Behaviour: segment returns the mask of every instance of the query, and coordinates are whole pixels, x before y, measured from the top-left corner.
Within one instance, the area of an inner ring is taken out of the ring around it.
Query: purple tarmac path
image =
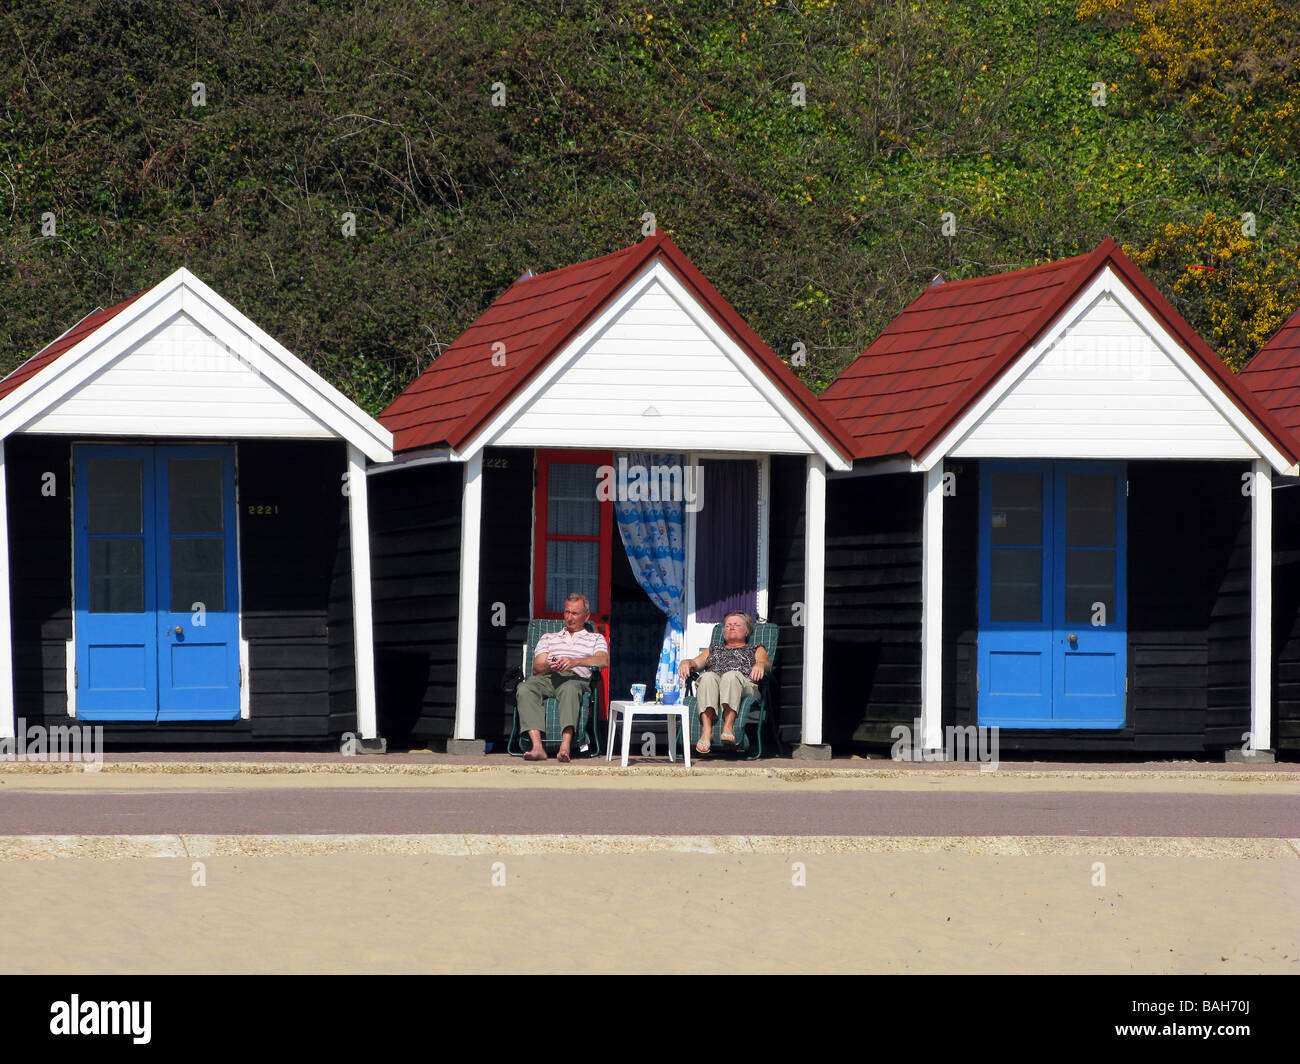
[[[994,836],[1003,835],[1290,838],[1300,836],[1300,795],[1056,791],[1008,793],[890,791],[777,793],[697,790],[679,793],[659,790],[408,788],[396,789],[295,787],[251,790],[143,790],[111,793],[9,792],[0,803],[0,835],[222,834],[513,834]]]

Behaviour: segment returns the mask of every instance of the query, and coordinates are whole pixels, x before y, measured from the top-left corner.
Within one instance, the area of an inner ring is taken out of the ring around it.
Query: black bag
[[[522,671],[519,666],[514,666],[507,669],[503,675],[501,683],[501,687],[504,694],[512,698],[515,697],[517,687],[524,681]]]

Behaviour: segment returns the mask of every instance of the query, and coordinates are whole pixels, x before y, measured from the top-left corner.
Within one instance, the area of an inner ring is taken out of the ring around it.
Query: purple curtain
[[[697,517],[695,579],[697,620],[718,623],[729,611],[744,611],[754,618],[757,606],[757,571],[758,474],[757,463],[752,460],[704,460],[703,465],[703,508]]]

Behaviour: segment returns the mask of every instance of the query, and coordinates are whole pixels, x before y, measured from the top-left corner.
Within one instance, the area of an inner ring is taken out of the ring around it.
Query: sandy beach
[[[0,896],[42,900],[23,909],[22,933],[0,942],[0,969],[10,973],[445,973],[449,972],[1298,973],[1300,963],[1300,857],[1280,843],[1271,857],[1165,857],[1103,852],[1014,856],[949,852],[729,854],[492,854],[468,856],[339,853],[331,856],[207,857],[201,863],[206,885],[195,886],[195,862],[187,858],[62,859],[0,862]],[[1106,885],[1095,885],[1097,861],[1105,864]]]

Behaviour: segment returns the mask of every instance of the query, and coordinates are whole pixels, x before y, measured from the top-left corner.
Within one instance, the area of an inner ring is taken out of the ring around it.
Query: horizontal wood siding
[[[85,433],[90,425],[95,432],[148,436],[171,433],[179,438],[256,436],[331,437],[332,432],[192,319],[182,314],[39,418],[29,429],[43,433]]]
[[[349,499],[340,499],[327,622],[330,705],[330,734],[337,735],[358,730],[357,713],[351,542],[350,538],[351,518]]]
[[[1207,700],[1203,739],[1206,750],[1240,748],[1250,727],[1251,647],[1251,498],[1243,493],[1243,476],[1250,474],[1250,464],[1234,463],[1206,465],[1198,484],[1204,499],[1207,548],[1212,552],[1206,561],[1207,572],[1217,575],[1208,633],[1207,676]]]
[[[1023,357],[1038,360],[952,452],[953,457],[1011,458],[1058,457],[1129,459],[1251,458],[1251,445],[1118,301],[1103,297],[1084,313],[1040,358],[1036,348]]]
[[[805,543],[806,459],[777,456],[772,458],[770,471],[769,620],[779,626],[778,643],[773,684],[771,688],[772,709],[783,743],[792,744],[800,741],[802,730],[804,627],[793,624],[795,609],[802,609],[806,598],[805,581]],[[823,704],[824,728],[826,708]],[[830,743],[824,731],[823,740]]]
[[[33,726],[67,722],[67,642],[73,636],[71,574],[72,554],[71,524],[72,490],[69,440],[20,434],[5,440],[6,493],[8,510],[15,715]]]
[[[338,565],[348,565],[346,554],[341,560],[339,529],[346,521],[342,474],[347,470],[344,444],[291,441],[249,440],[238,444],[239,468],[241,591],[244,636],[249,645],[250,724],[254,739],[321,739],[333,733],[331,717],[330,604]],[[262,507],[279,507],[279,513],[257,513]]]
[[[977,558],[980,467],[976,461],[945,462],[945,473],[953,474],[944,501],[943,563],[944,568],[942,677],[942,725],[968,726],[976,723],[976,685],[978,620],[978,575]]]
[[[535,445],[544,439],[556,446],[608,448],[615,439],[620,448],[656,451],[718,450],[808,454],[809,448],[773,403],[758,390],[737,364],[695,321],[663,283],[651,283],[594,342],[565,368],[496,439],[501,445]],[[678,287],[677,294],[681,299],[694,300]],[[651,406],[658,414],[644,416]]]
[[[235,745],[259,741],[305,741],[323,739],[330,731],[329,597],[337,558],[344,448],[338,443],[247,441],[239,445],[240,596],[244,638],[248,641],[251,719],[227,722],[106,723],[104,741],[113,744],[213,743]],[[19,435],[6,440],[13,610],[16,708],[29,723],[67,723],[66,643],[72,636],[71,591],[71,505],[70,440],[52,437]],[[56,474],[54,496],[41,495],[42,478],[47,471]],[[250,515],[249,506],[278,506],[279,514]]]
[[[460,539],[464,466],[457,462],[375,474],[369,478],[373,608],[379,733],[391,741],[406,737],[435,738],[451,736],[454,725],[456,688],[455,675],[459,605]]]
[[[1273,524],[1273,687],[1272,704],[1274,708],[1273,741],[1275,750],[1300,750],[1300,481],[1278,481],[1282,486],[1273,490],[1274,519]]]
[[[921,654],[922,477],[912,474],[828,479],[826,566],[825,671],[825,736],[833,746],[849,742],[890,743],[890,730],[899,723],[910,727],[920,712]]]
[[[1004,751],[1068,751],[1123,754],[1200,753],[1230,745],[1221,736],[1248,716],[1248,636],[1244,664],[1236,635],[1240,629],[1240,580],[1244,571],[1248,595],[1249,501],[1241,496],[1242,463],[1148,461],[1128,463],[1128,695],[1125,727],[1105,730],[1001,730],[1000,745]],[[1241,555],[1244,516],[1246,557]],[[1217,693],[1212,678],[1217,672],[1220,682]]]
[[[503,694],[501,680],[506,669],[521,664],[529,617],[532,567],[532,515],[534,480],[534,451],[524,448],[488,448],[484,457],[479,613],[478,684],[476,703],[476,736],[491,742],[502,742],[510,735],[514,702]],[[614,549],[622,549],[616,537]]]

